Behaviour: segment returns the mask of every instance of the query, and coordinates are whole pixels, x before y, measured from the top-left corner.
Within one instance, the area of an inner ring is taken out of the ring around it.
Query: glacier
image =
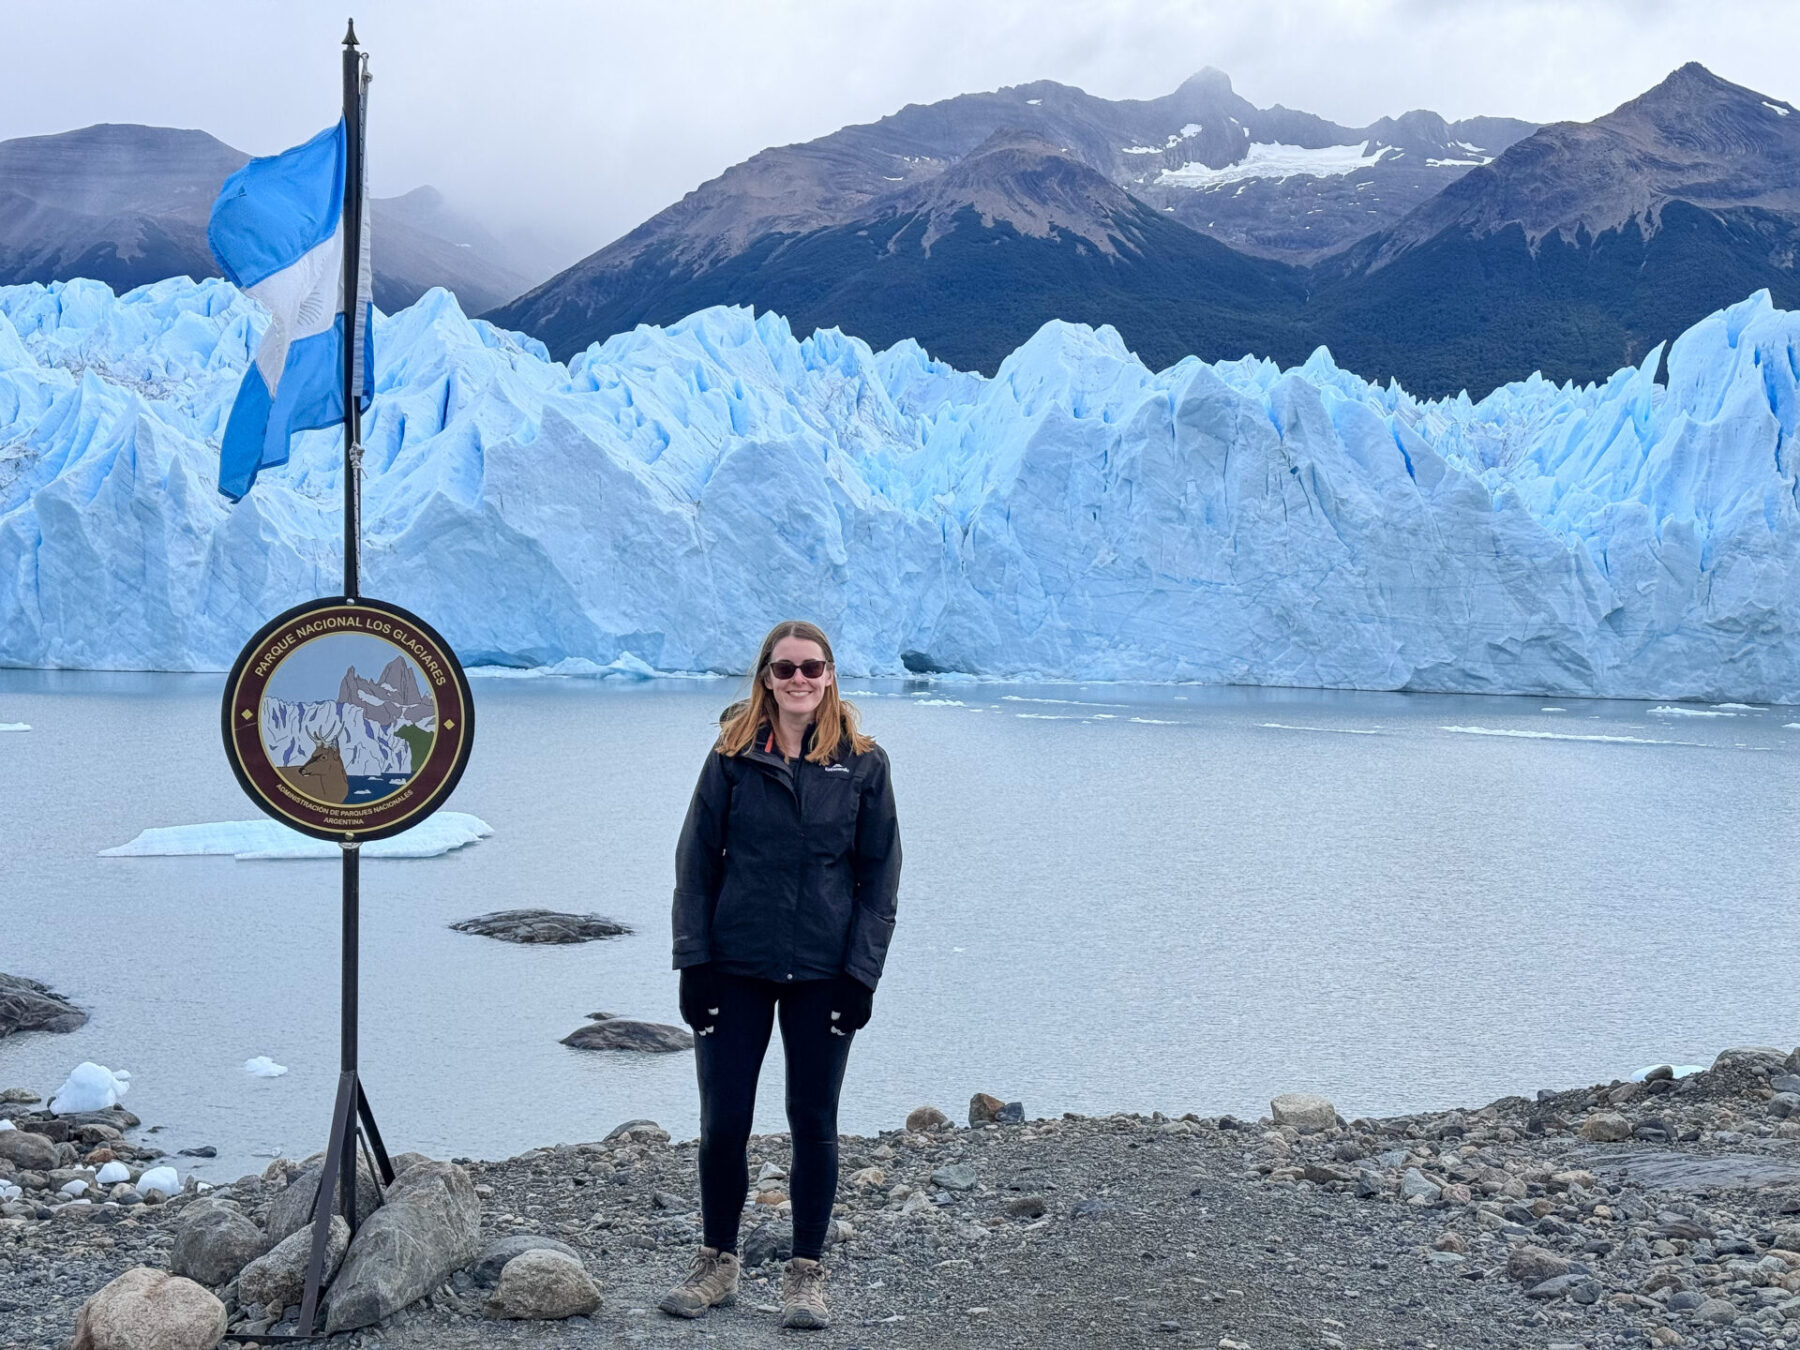
[[[1256,358],[1146,369],[1111,328],[1049,323],[987,378],[938,363],[910,341],[879,352],[832,329],[798,338],[778,315],[725,307],[614,337],[559,365],[533,340],[465,317],[445,291],[376,321],[377,394],[365,426],[364,588],[431,621],[469,664],[741,673],[772,621],[805,616],[826,627],[846,676],[956,671],[990,677],[1162,681],[1800,703],[1800,495],[1793,448],[1800,386],[1800,320],[1760,293],[1713,315],[1598,386],[1556,386],[1536,376],[1474,400],[1423,401],[1339,369],[1324,350],[1287,371]],[[332,430],[297,437],[292,461],[232,508],[215,491],[218,436],[266,315],[225,282],[172,279],[119,296],[92,280],[0,288],[0,666],[216,671],[275,612],[341,588],[340,437]]]
[[[410,775],[413,770],[411,745],[396,733],[396,727],[410,724],[402,721],[390,728],[370,718],[362,707],[338,701],[292,702],[264,697],[260,726],[270,762],[278,766],[304,766],[319,744],[328,743],[336,745],[346,773],[352,776]]]

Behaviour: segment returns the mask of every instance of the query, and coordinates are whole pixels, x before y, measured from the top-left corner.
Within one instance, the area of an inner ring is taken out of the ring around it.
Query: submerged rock
[[[525,908],[494,912],[452,924],[453,930],[521,944],[573,944],[619,936],[631,933],[629,926],[592,914],[561,913],[539,908]]]
[[[678,1027],[623,1018],[611,1018],[584,1026],[562,1039],[562,1044],[581,1049],[596,1050],[619,1050],[663,1053],[692,1049],[693,1043],[692,1034]]]
[[[72,1032],[87,1023],[89,1014],[43,984],[23,977],[0,974],[0,1037],[26,1031]]]

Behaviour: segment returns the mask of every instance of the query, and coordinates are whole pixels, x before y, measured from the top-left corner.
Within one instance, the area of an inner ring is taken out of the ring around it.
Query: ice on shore
[[[937,673],[1773,703],[1800,703],[1800,312],[1776,310],[1766,291],[1710,316],[1600,384],[1576,388],[1530,377],[1487,395],[1427,401],[1339,369],[1324,349],[1290,370],[1256,358],[1146,369],[1112,328],[1050,322],[986,377],[949,368],[908,340],[881,352],[833,330],[799,335],[778,315],[715,307],[665,327],[641,326],[557,364],[536,341],[467,318],[444,290],[375,323],[377,397],[364,426],[365,586],[429,619],[472,667],[739,672],[773,617],[810,616],[830,630],[843,679]],[[267,616],[340,585],[341,432],[308,432],[235,508],[216,494],[217,440],[267,313],[223,281],[176,278],[119,297],[94,280],[0,288],[0,665],[219,671]]]
[[[99,1185],[113,1185],[130,1179],[130,1170],[124,1163],[114,1160],[106,1163],[99,1170],[96,1178]]]
[[[116,1105],[129,1089],[129,1072],[112,1070],[91,1062],[83,1062],[75,1068],[51,1099],[49,1109],[54,1114],[100,1111]]]
[[[179,1194],[181,1190],[181,1183],[175,1167],[165,1165],[150,1169],[141,1174],[136,1183],[136,1188],[140,1194],[146,1196],[153,1191],[158,1191],[167,1197]]]
[[[245,1072],[251,1076],[262,1078],[272,1078],[282,1076],[288,1072],[287,1067],[275,1063],[269,1056],[259,1056],[247,1060],[244,1065]]]
[[[144,829],[128,843],[100,851],[102,857],[231,856],[239,860],[288,860],[338,857],[340,850],[338,844],[305,836],[270,818]],[[436,857],[493,835],[493,828],[475,815],[442,810],[402,834],[363,845],[363,857],[376,859]]]

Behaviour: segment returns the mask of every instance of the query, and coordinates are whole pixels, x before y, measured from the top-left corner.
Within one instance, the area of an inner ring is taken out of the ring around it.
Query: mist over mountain
[[[0,142],[0,285],[93,277],[121,291],[178,274],[198,279],[219,275],[204,234],[219,186],[250,157],[202,131],[123,124],[101,124],[76,131]],[[374,301],[386,311],[404,308],[435,284],[453,290],[472,311],[492,307],[520,293],[531,283],[492,234],[448,207],[435,189],[426,186],[397,198],[373,198]]]

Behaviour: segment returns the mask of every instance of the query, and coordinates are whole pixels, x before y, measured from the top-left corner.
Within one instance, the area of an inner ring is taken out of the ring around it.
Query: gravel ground
[[[780,1261],[749,1270],[738,1304],[689,1323],[659,1314],[655,1301],[680,1274],[697,1238],[695,1150],[645,1126],[603,1142],[540,1149],[506,1161],[467,1163],[483,1199],[483,1236],[551,1235],[579,1251],[604,1295],[597,1315],[555,1323],[490,1321],[466,1274],[380,1328],[339,1338],[352,1350],[696,1344],[738,1348],[800,1337],[819,1347],[1079,1346],[1406,1347],[1439,1350],[1667,1345],[1784,1350],[1800,1347],[1800,1095],[1800,1054],[1736,1051],[1692,1077],[1503,1100],[1477,1110],[1344,1122],[1308,1134],[1270,1122],[1113,1115],[844,1138],[839,1217],[849,1230],[826,1254],[835,1327],[811,1334],[777,1329]],[[131,1265],[163,1265],[185,1199],[158,1206],[92,1205],[0,1218],[0,1347],[63,1347],[81,1301]],[[779,1201],[785,1137],[752,1140],[752,1173],[769,1201]],[[228,1189],[255,1216],[290,1173],[281,1165]],[[746,1252],[762,1214],[779,1231],[780,1205],[747,1205]]]

